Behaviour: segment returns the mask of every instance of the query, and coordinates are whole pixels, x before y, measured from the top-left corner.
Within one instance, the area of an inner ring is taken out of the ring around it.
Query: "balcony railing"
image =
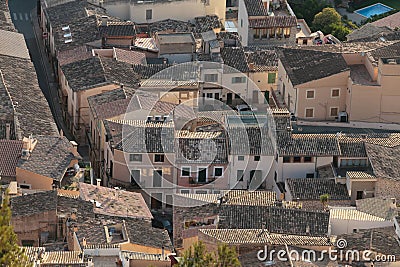
[[[189,184],[192,185],[202,185],[211,183],[218,179],[218,177],[211,177],[205,179],[207,180],[203,181],[199,181],[199,178],[197,177],[189,177]]]

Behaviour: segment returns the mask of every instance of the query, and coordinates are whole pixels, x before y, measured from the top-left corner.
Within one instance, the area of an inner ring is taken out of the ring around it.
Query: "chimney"
[[[108,17],[103,15],[101,18],[101,26],[107,26],[108,18]]]
[[[72,145],[70,149],[70,151],[75,157],[79,157],[79,154],[77,149],[78,145],[75,141],[70,141],[71,145]]]
[[[28,138],[24,137],[23,139],[23,143],[22,154],[21,158],[27,160],[34,149],[37,143],[37,140],[32,137],[32,135],[31,134]]]
[[[87,238],[83,237],[82,242],[82,246],[85,247],[86,247],[87,244],[86,239]]]
[[[267,11],[268,13],[269,11],[270,0],[262,0],[264,6]]]
[[[99,187],[101,186],[101,179],[96,179],[96,183],[97,181],[96,186]]]
[[[10,123],[6,123],[6,138],[5,136],[6,140],[10,140],[11,129],[11,125]]]
[[[252,62],[250,63],[249,64],[249,69],[253,71],[254,69],[254,63]]]

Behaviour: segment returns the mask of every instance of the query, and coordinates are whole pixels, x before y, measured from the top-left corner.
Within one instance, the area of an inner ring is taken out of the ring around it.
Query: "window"
[[[306,178],[314,178],[314,173],[307,173],[306,176]]]
[[[153,187],[161,187],[162,174],[162,170],[153,170]]]
[[[275,83],[276,77],[276,73],[268,73],[268,84],[272,84]]]
[[[147,9],[146,12],[146,20],[151,20],[152,18],[152,9]]]
[[[244,171],[245,170],[237,170],[237,181],[243,181]]]
[[[219,100],[220,98],[220,94],[219,93],[215,93],[214,96],[215,99]]]
[[[330,116],[332,117],[336,117],[338,114],[338,107],[331,107],[330,110]]]
[[[190,176],[191,168],[189,167],[182,167],[181,172],[181,176],[184,177],[188,177]]]
[[[130,158],[129,156],[131,162],[141,162],[142,160],[142,155],[140,154],[130,154]]]
[[[131,183],[139,183],[140,181],[140,170],[131,170]]]
[[[212,97],[213,99],[213,94],[212,93],[208,93],[207,92],[206,97],[211,99]]]
[[[243,27],[243,19],[241,19],[241,27]]]
[[[254,156],[254,161],[260,161],[260,157],[261,156],[258,155]]]
[[[294,157],[293,160],[293,162],[297,163],[301,162],[301,157]]]
[[[290,28],[288,27],[289,28],[284,28],[284,36],[285,38],[289,38],[290,36]]]
[[[218,74],[205,74],[205,82],[217,82],[218,80]]]
[[[221,167],[215,167],[214,170],[214,175],[215,177],[219,177],[222,176],[223,172],[223,168]]]
[[[283,158],[283,163],[290,163],[291,159],[292,158],[286,156],[284,157]]]
[[[333,98],[341,96],[340,95],[340,89],[337,89],[335,88],[331,90],[331,97]]]
[[[309,99],[314,99],[315,97],[315,91],[313,90],[307,90],[306,93],[306,98]]]
[[[304,157],[304,162],[312,162],[312,157]]]
[[[181,189],[180,192],[182,194],[188,194],[191,192],[187,189]]]
[[[154,157],[154,162],[164,162],[164,155],[162,154],[155,154]]]
[[[207,190],[196,190],[196,194],[207,194],[208,193]]]
[[[244,156],[238,156],[238,161],[244,161]]]
[[[314,116],[314,108],[306,108],[305,113],[305,117],[308,118],[313,118]]]
[[[232,77],[232,82],[233,84],[240,83],[245,83],[246,81],[246,77]]]
[[[365,192],[361,191],[357,191],[356,200],[361,199],[363,199],[363,193]]]

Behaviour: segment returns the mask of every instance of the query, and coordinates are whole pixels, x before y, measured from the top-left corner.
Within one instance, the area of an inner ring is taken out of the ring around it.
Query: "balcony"
[[[209,184],[217,180],[219,178],[217,177],[210,177],[205,179],[205,181],[201,181],[200,179],[200,182],[198,177],[190,177],[188,178],[189,182],[189,186],[197,186],[202,185]]]

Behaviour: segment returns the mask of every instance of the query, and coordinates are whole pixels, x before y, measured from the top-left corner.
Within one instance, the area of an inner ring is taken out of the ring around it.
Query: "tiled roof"
[[[94,210],[95,214],[96,213],[107,215],[134,218],[151,219],[153,218],[143,199],[142,195],[139,193],[130,192],[122,190],[118,190],[99,186],[91,185],[84,183],[79,183],[80,193],[81,198],[87,201],[93,200],[99,203]]]
[[[314,156],[339,156],[340,152],[339,145],[335,134],[294,134],[286,133],[282,132],[277,135],[278,150],[280,156]]]
[[[114,50],[114,56],[117,61],[119,61],[134,65],[137,64],[147,65],[146,64],[146,56],[143,52],[125,50],[117,48],[113,48]]]
[[[170,262],[169,258],[164,255],[164,259],[162,254],[152,254],[140,252],[122,251],[121,250],[121,254],[122,258],[126,259],[127,258],[131,260],[135,260],[154,261],[165,261]]]
[[[132,126],[121,141],[117,145],[116,143],[115,149],[121,150],[127,153],[174,153],[174,129],[172,123],[152,122],[147,122],[143,121],[134,124],[127,122],[128,125]]]
[[[126,226],[130,242],[134,244],[156,248],[160,248],[164,247],[164,249],[173,252],[173,247],[169,236],[167,230],[151,227],[151,223],[144,223],[143,220],[133,219],[127,219],[126,222]]]
[[[92,52],[88,50],[86,46],[80,46],[69,50],[59,51],[57,58],[59,65],[61,66],[72,63],[74,62],[84,60],[93,57]]]
[[[347,64],[342,55],[334,53],[298,49],[284,48],[279,50],[279,57],[293,85],[294,86],[320,79],[349,70]]]
[[[399,57],[400,55],[400,41],[396,42],[387,46],[376,49],[368,53],[369,57],[372,58],[373,61],[378,62],[380,58],[386,58]]]
[[[29,134],[58,135],[58,131],[46,99],[43,94],[39,86],[35,69],[30,59],[25,59],[1,55],[0,58],[0,90],[4,92],[0,94],[5,101],[0,104],[2,106],[4,105],[8,113],[11,103],[14,107],[14,116],[12,126],[16,132],[11,134],[17,139],[21,139]],[[25,42],[19,45],[26,47]],[[12,100],[6,100],[7,97]],[[2,90],[6,89],[6,93]],[[0,110],[4,108],[3,106]]]
[[[290,118],[291,120],[290,112],[285,108],[281,109],[270,109],[272,110],[273,118],[275,123],[275,127],[277,131],[287,131],[288,127],[291,127],[291,123]]]
[[[275,50],[276,49],[268,49],[270,50],[265,50],[251,51],[247,50],[245,53],[248,65],[249,65],[249,69],[252,71],[258,72],[273,71],[277,71],[278,67],[278,56]]]
[[[247,12],[248,16],[267,16],[268,14],[267,10],[266,9],[263,4],[262,0],[245,0],[244,2]]]
[[[224,197],[224,201],[223,205],[233,205],[256,206],[268,206],[275,205],[277,201],[276,198],[276,193],[272,191],[258,191],[236,190],[231,190],[227,191],[223,191],[219,194],[174,194],[181,198],[193,199],[194,200],[206,203],[212,203],[217,204],[222,195]]]
[[[104,84],[108,83],[105,77],[103,68],[100,59],[97,57],[90,57],[92,58],[85,59],[61,66],[61,68],[68,82],[69,87],[74,91],[83,90],[87,88],[95,87],[97,85]]]
[[[364,171],[347,171],[346,174],[350,179],[355,180],[359,179],[360,180],[368,179],[369,180],[376,180],[377,178],[372,173]]]
[[[375,176],[382,178],[387,178],[396,180],[400,179],[400,160],[398,156],[400,152],[400,146],[393,147],[389,147],[385,146],[366,143],[365,146],[366,146],[367,154],[373,169]]]
[[[13,22],[12,22],[7,0],[0,0],[0,29],[3,30],[16,32],[17,31],[14,26]]]
[[[221,55],[224,64],[234,69],[235,70],[227,70],[230,72],[234,71],[238,72],[238,76],[240,72],[241,72],[245,73],[249,71],[249,67],[248,67],[246,58],[244,50],[242,47],[223,47],[225,48],[221,48]]]
[[[83,259],[83,255],[84,254],[79,251],[53,251],[49,252],[45,252],[42,256],[42,258],[40,262],[42,264],[58,264],[56,265],[65,264],[77,264],[84,263]]]
[[[133,22],[107,22],[107,26],[99,26],[99,31],[101,36],[110,37],[122,37],[126,36],[131,37],[133,38],[136,34],[136,33]]]
[[[57,207],[57,191],[46,191],[37,193],[20,196],[15,197],[11,198],[11,208],[13,217],[24,216],[28,216],[33,214],[42,213],[53,210],[56,211]]]
[[[141,79],[146,79],[150,78],[154,75],[167,68],[172,66],[173,65],[163,64],[153,64],[143,65],[139,65],[135,64],[137,65],[133,65],[133,69],[136,73],[140,75]]]
[[[370,23],[375,26],[381,27],[385,26],[391,28],[391,29],[400,28],[400,12],[396,12],[396,13],[385,17]]]
[[[363,212],[388,220],[392,220],[395,215],[396,217],[397,213],[396,206],[392,199],[380,198],[374,197],[376,198],[371,198],[356,200],[356,203],[357,209]]]
[[[385,219],[354,209],[347,208],[341,209],[343,208],[334,208],[330,209],[330,219],[349,220],[363,221],[376,222],[381,222],[385,221]]]
[[[16,175],[16,168],[19,157],[20,158],[22,151],[22,147],[23,143],[22,141],[14,140],[0,140],[0,177],[15,177]]]
[[[297,25],[297,20],[295,16],[269,16],[269,17],[253,19],[249,19],[249,27],[252,28],[264,28],[283,27],[293,27]]]
[[[368,37],[377,36],[379,37],[380,35],[393,32],[393,30],[385,26],[380,26],[376,25],[373,23],[367,23],[361,27],[352,31],[351,33],[346,36],[347,40],[349,41],[353,41],[366,38]]]
[[[17,166],[18,168],[35,173],[42,175],[46,177],[52,178],[58,181],[61,181],[72,160],[77,158],[71,153],[72,145],[66,137],[48,136],[33,136],[37,141],[37,143],[33,150],[28,159],[20,159]]]
[[[113,59],[103,57],[100,58],[102,66],[104,71],[105,77],[108,82],[119,84],[123,84],[125,86],[132,88],[137,88],[139,85],[139,77],[136,72],[133,71],[131,64],[120,61]]]
[[[193,32],[196,33],[201,33],[209,31],[216,29],[222,28],[223,26],[218,16],[214,15],[207,15],[205,16],[195,17],[194,20],[195,20]]]
[[[229,140],[230,154],[237,155],[270,155],[274,153],[274,144],[268,134],[268,116],[265,115],[243,114],[239,116],[228,116],[227,119],[228,129],[227,133]]]
[[[308,246],[331,246],[333,242],[325,237],[313,236],[290,235],[274,233],[271,233],[267,231],[263,231],[262,229],[200,229],[199,231],[206,235],[215,239],[220,242],[234,245],[239,244],[258,244],[281,245]]]
[[[166,19],[149,24],[149,30],[151,33],[162,32],[191,32],[191,29],[192,25],[188,22],[171,19]]]
[[[75,190],[71,190],[57,189],[57,195],[60,196],[76,199],[79,198],[79,191]]]
[[[26,59],[30,59],[29,51],[25,45],[22,45],[25,41],[23,34],[22,34],[15,32],[10,31],[0,30],[0,38],[2,41],[0,44],[0,55],[4,55],[9,56]]]
[[[314,178],[290,178],[286,180],[289,188],[288,189],[292,195],[293,199],[308,200],[319,200],[321,195],[326,194],[330,194],[330,200],[346,200],[350,198],[347,191],[346,185],[338,183],[336,183],[334,179]]]
[[[291,234],[298,235],[327,236],[329,223],[329,212],[313,211],[308,211],[300,209],[292,209],[277,207],[269,207],[269,215],[266,219],[266,229],[273,233]]]
[[[200,132],[178,131],[176,135],[178,147],[175,149],[177,162],[182,163],[228,163],[228,151],[226,139],[224,132]]]
[[[354,53],[367,52],[372,51],[379,48],[385,47],[394,43],[394,41],[385,41],[387,42],[379,41],[358,41],[353,42],[344,42],[340,44],[322,45],[299,46],[295,47],[298,49],[308,50],[321,51],[336,53],[340,53],[349,54]]]
[[[343,157],[367,157],[367,156],[364,143],[362,140],[353,138],[339,138],[339,145],[342,158]]]
[[[344,239],[347,241],[347,245],[346,250],[355,250],[362,251],[369,250],[373,252],[385,255],[395,255],[396,259],[400,258],[400,246],[398,242],[398,237],[393,226],[390,227],[379,228],[365,229],[360,229],[355,233],[346,234],[338,235],[336,239]]]
[[[104,12],[104,9],[90,4],[86,1],[72,1],[49,7],[45,11],[52,28],[55,38],[55,44],[58,51],[68,50],[77,47],[81,46],[96,40],[100,40],[100,37],[98,29],[96,15],[89,15],[92,14],[97,14],[96,10],[100,12]],[[64,32],[61,28],[69,25],[72,36],[72,42],[68,43],[65,43]],[[89,14],[88,10],[94,11]]]

